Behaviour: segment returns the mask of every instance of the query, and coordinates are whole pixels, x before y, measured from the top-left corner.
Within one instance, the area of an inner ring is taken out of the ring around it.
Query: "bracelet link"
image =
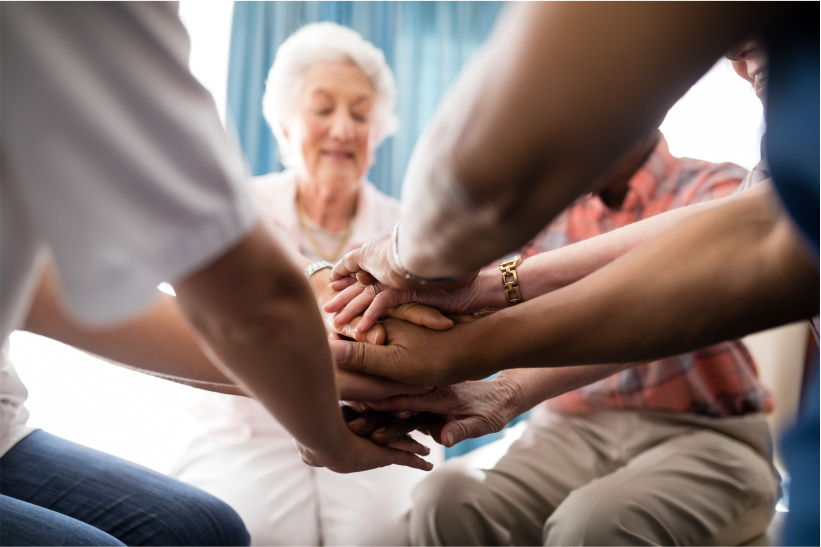
[[[521,254],[504,261],[500,264],[500,269],[502,276],[502,285],[504,288],[507,301],[509,305],[514,305],[523,302],[523,297],[520,289],[518,285],[518,277],[517,268],[523,261]]]

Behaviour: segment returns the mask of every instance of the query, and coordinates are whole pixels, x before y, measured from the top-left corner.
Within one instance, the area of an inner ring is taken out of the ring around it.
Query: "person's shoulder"
[[[370,203],[376,206],[386,208],[391,211],[395,211],[398,213],[400,209],[400,201],[396,198],[385,193],[378,189],[374,184],[369,181],[365,180],[363,185],[365,196]]]
[[[253,177],[250,179],[249,183],[253,191],[258,192],[262,192],[267,194],[284,192],[296,185],[292,173],[286,170],[281,172],[274,172],[259,176]]]
[[[694,186],[709,186],[717,184],[740,184],[750,170],[731,162],[713,162],[701,159],[686,157],[676,158],[677,167],[674,171],[675,175],[671,182],[681,189],[685,189]]]
[[[282,172],[273,173],[251,178],[249,182],[250,189],[258,210],[263,216],[271,219],[275,222],[287,225],[295,214],[293,206],[296,192],[296,183],[293,173],[286,170]]]
[[[365,179],[363,186],[361,201],[361,212],[357,214],[363,227],[367,227],[360,235],[367,233],[368,240],[382,235],[391,231],[400,218],[401,208],[399,200],[382,192],[371,183]]]
[[[712,175],[719,175],[728,178],[736,178],[741,179],[748,173],[748,169],[731,162],[712,162],[705,160],[690,158],[682,158],[689,169],[695,172],[708,173]]]

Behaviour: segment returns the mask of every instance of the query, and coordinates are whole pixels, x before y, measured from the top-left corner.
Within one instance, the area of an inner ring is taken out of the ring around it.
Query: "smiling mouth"
[[[354,159],[354,153],[350,152],[343,151],[339,151],[323,150],[321,154],[330,158],[340,160]]]

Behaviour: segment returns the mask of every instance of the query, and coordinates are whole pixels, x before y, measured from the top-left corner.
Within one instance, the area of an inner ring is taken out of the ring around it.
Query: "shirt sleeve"
[[[150,302],[160,281],[177,281],[213,261],[242,239],[255,223],[255,213],[246,185],[244,161],[221,127],[212,98],[188,71],[189,40],[172,4],[132,2],[93,3],[3,3],[0,23],[2,30],[2,156],[4,176],[9,176],[22,213],[40,240],[50,248],[69,309],[82,320],[97,323],[121,319],[135,313]]]

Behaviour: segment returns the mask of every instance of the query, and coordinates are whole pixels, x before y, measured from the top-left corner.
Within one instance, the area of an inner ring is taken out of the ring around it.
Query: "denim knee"
[[[0,545],[53,545],[76,546],[122,546],[126,545],[114,537],[99,529],[62,514],[0,494]]]
[[[168,516],[157,526],[153,526],[153,532],[150,538],[146,538],[144,545],[246,546],[250,545],[250,536],[242,520],[236,511],[226,503],[212,495],[190,486],[185,485],[184,489],[179,489],[174,500],[169,500],[167,510],[161,513]]]

